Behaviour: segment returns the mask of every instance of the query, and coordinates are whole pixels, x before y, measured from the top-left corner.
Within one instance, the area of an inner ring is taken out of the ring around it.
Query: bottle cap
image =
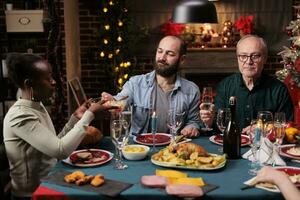
[[[236,97],[235,96],[231,96],[229,99],[229,105],[235,105],[236,103]]]

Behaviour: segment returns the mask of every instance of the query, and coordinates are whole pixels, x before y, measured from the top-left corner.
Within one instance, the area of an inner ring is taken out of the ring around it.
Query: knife
[[[256,179],[252,180],[249,184],[249,185],[242,186],[240,189],[243,190],[254,188],[255,188],[255,186],[257,183]]]
[[[243,190],[255,188],[255,185],[245,185],[240,188],[242,190]]]

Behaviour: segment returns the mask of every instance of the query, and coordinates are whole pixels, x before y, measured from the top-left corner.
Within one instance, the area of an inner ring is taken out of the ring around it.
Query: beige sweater
[[[40,183],[40,179],[46,176],[51,169],[56,163],[58,159],[62,159],[68,157],[79,145],[85,134],[85,129],[94,118],[94,114],[87,110],[79,121],[76,117],[72,116],[59,135],[57,137],[56,135],[54,127],[49,115],[42,103],[21,99],[19,99],[9,110],[5,117],[3,130],[4,134],[4,142],[10,166],[10,173],[12,180],[12,193],[16,196],[31,196]]]

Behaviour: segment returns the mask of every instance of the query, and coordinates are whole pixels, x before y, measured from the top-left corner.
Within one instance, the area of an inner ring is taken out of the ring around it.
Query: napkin
[[[276,165],[286,166],[286,164],[279,155],[278,153],[279,152],[275,150],[274,145],[268,138],[263,138],[261,141],[261,145],[258,151],[257,152],[257,158],[259,162],[259,163],[264,164],[270,165],[273,164],[274,161]],[[245,159],[249,159],[247,160],[253,161],[254,159],[252,150],[251,149],[244,154],[241,156]],[[274,153],[273,151],[274,149]]]
[[[105,179],[105,183],[102,186],[98,187],[94,187],[89,184],[81,185],[83,186],[78,186],[75,184],[68,183],[64,181],[64,176],[68,174],[70,174],[70,172],[66,171],[59,171],[54,173],[43,179],[41,180],[43,181],[60,185],[64,186],[78,189],[97,193],[101,195],[107,195],[105,196],[115,197],[121,193],[123,191],[131,187],[133,184],[121,182],[120,181]]]

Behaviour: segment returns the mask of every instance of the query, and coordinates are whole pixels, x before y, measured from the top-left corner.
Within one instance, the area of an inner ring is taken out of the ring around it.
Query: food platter
[[[290,178],[291,180],[293,176],[300,176],[300,168],[296,167],[286,166],[288,167],[275,167],[276,169],[280,171],[284,171],[286,174],[290,176]],[[276,185],[269,183],[259,183],[255,185],[255,187],[269,191],[274,192],[275,192],[279,193],[280,191]],[[249,185],[254,182],[256,177],[253,177],[253,178],[245,182],[244,183],[244,184]],[[298,181],[299,182],[294,183],[296,187],[300,188],[300,182]],[[299,178],[297,179],[299,180]]]
[[[153,134],[149,133],[146,133],[136,136],[135,135],[133,139],[135,143],[151,146],[153,145]],[[170,134],[162,133],[156,133],[155,136],[155,145],[157,146],[161,146],[169,144],[171,141],[171,136]]]
[[[224,167],[226,163],[226,159],[222,162],[218,164],[219,165],[213,167],[209,167],[204,165],[200,166],[202,165],[195,167],[197,166],[185,166],[179,165],[175,163],[169,162],[163,162],[152,159],[154,158],[152,156],[151,161],[152,163],[159,166],[171,168],[185,169],[194,170],[216,170]],[[215,156],[219,156],[221,155],[214,154],[210,154],[213,158]]]
[[[74,151],[67,159],[61,160],[64,162],[68,164],[73,166],[84,167],[90,167],[102,165],[108,162],[113,158],[113,154],[110,152],[105,150],[97,149],[86,149],[82,150]],[[84,157],[84,159],[79,156],[83,156],[81,155],[89,155]]]
[[[223,139],[222,137],[224,136],[217,134],[219,135],[214,135],[209,138],[210,141],[215,144],[219,145],[223,145]],[[250,144],[250,140],[248,136],[244,135],[241,135],[241,146],[246,146]]]
[[[294,149],[298,149],[299,148],[300,150],[300,146],[295,144],[291,144],[287,145],[281,145],[279,148],[279,152],[281,156],[287,157],[292,159],[296,159],[300,160],[300,155],[293,152],[292,150]]]

